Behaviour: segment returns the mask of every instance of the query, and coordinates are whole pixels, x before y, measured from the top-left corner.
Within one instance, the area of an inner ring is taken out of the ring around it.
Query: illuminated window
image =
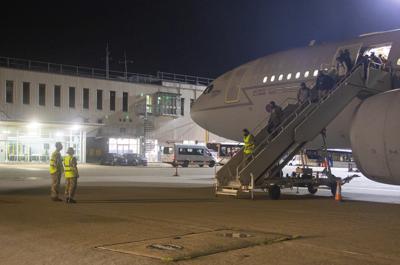
[[[317,76],[319,71],[317,70],[315,70],[313,74],[314,78],[315,77]]]
[[[280,82],[283,78],[283,74],[280,74],[278,79]]]
[[[292,76],[292,74],[290,72],[287,76],[287,80],[290,80]]]
[[[397,65],[400,65],[400,58],[398,58],[397,63]]]
[[[263,83],[266,83],[268,81],[268,77],[266,75],[263,79]]]
[[[304,73],[304,77],[307,78],[308,77],[310,72],[308,71],[307,71]]]
[[[270,80],[272,82],[276,81],[275,80],[275,75],[273,75]]]
[[[301,74],[300,72],[297,72],[295,77],[297,78],[295,79],[299,79]]]

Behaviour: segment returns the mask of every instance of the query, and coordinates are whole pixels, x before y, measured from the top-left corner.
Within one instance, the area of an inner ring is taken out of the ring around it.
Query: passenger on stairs
[[[246,165],[247,161],[252,154],[255,148],[254,136],[251,134],[247,128],[246,128],[244,129],[243,130],[243,140],[244,144],[243,157],[243,164]]]
[[[266,106],[266,110],[270,115],[270,117],[267,126],[267,131],[270,133],[272,133],[279,125],[281,123],[283,114],[282,109],[280,106],[276,105],[277,104],[273,101],[272,101]]]
[[[348,74],[351,70],[353,67],[353,61],[352,61],[350,53],[348,49],[343,50],[345,51],[341,50],[339,51],[339,55],[336,59],[338,63],[338,72],[340,66],[344,68],[345,70],[345,74]]]
[[[298,102],[300,105],[309,100],[310,96],[310,90],[303,81],[300,86],[300,88],[298,92],[297,97]]]
[[[320,99],[325,97],[334,86],[335,84],[335,82],[333,78],[326,74],[321,70],[320,70],[317,77],[316,82],[316,87],[319,93],[318,93]]]
[[[380,58],[376,56],[374,52],[371,52],[370,59],[373,64],[372,65],[373,68],[378,69],[382,66],[382,62]]]
[[[364,79],[367,79],[368,68],[370,60],[369,56],[366,54],[364,54],[365,50],[361,50],[357,59],[356,66],[363,65],[363,69],[364,69],[363,73],[364,75]]]

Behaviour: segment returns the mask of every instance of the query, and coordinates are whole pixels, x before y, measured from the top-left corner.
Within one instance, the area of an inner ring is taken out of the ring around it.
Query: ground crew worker
[[[244,151],[243,150],[244,158],[244,163],[245,165],[248,159],[252,154],[255,148],[254,136],[251,134],[247,128],[245,128],[244,130],[243,128],[243,133]]]
[[[67,155],[64,158],[64,174],[66,182],[65,189],[66,204],[67,203],[76,203],[75,199],[74,201],[74,196],[76,191],[77,185],[77,180],[79,176],[77,165],[77,161],[75,157],[74,156],[74,149],[70,146],[67,151]]]
[[[63,172],[63,168],[62,159],[60,152],[61,151],[63,147],[61,143],[57,141],[55,145],[56,149],[52,154],[50,158],[50,167],[49,171],[51,176],[52,183],[51,184],[51,199],[54,201],[62,201],[59,197],[59,189],[61,176]]]

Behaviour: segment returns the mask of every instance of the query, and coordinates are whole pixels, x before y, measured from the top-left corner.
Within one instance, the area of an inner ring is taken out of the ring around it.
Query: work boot
[[[56,197],[52,197],[51,200],[57,202],[62,201],[60,198]]]
[[[69,199],[68,203],[76,203],[76,201],[74,199],[70,198]]]

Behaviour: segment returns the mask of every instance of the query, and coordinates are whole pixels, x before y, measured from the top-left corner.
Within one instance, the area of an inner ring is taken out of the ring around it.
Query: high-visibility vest
[[[254,142],[254,137],[250,134],[246,136],[244,136],[244,154],[252,154],[252,151],[253,153],[255,147]]]
[[[50,166],[49,170],[50,174],[54,174],[58,172],[59,170],[59,165],[61,157],[60,153],[58,151],[54,151],[51,156],[50,161]]]
[[[64,174],[65,178],[71,178],[75,177],[75,172],[72,163],[73,156],[69,155],[68,155],[64,157]]]

